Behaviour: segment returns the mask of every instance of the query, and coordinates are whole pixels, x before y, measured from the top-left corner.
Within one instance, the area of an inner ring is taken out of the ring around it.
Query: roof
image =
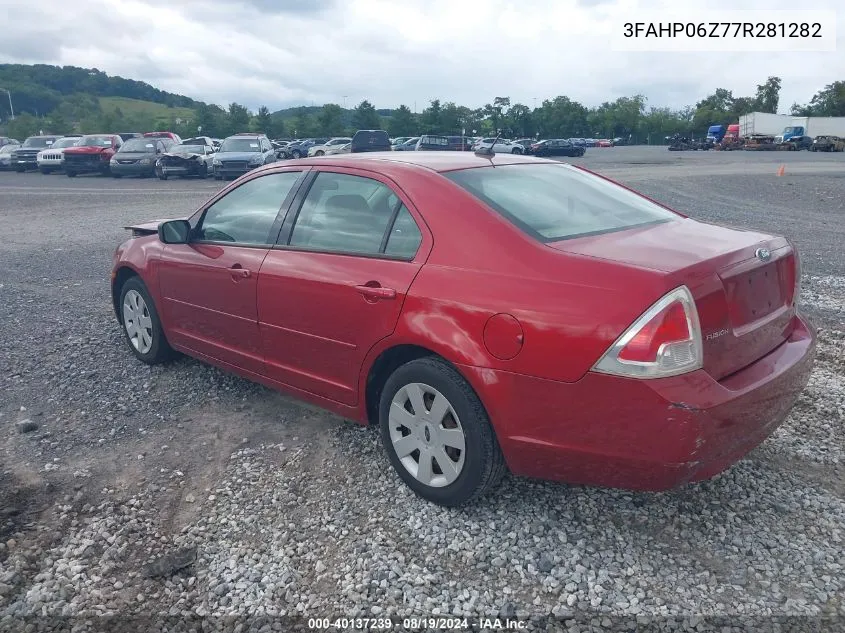
[[[386,151],[349,154],[341,154],[290,161],[285,161],[283,165],[346,165],[353,163],[365,168],[378,170],[379,164],[388,163],[395,165],[403,164],[419,166],[439,172],[478,167],[497,165],[543,163],[557,163],[557,161],[510,154],[497,154],[491,158],[478,156],[473,152],[443,151],[397,152]]]

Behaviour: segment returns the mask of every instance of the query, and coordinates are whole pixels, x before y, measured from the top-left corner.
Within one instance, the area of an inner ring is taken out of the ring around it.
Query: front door
[[[280,237],[280,244],[267,254],[258,280],[258,316],[265,351],[266,373],[278,381],[351,406],[357,403],[358,381],[364,357],[377,342],[393,332],[407,292],[430,249],[430,234],[421,232],[408,203],[389,181],[357,175],[354,170],[330,170],[317,172],[296,216],[292,207]]]
[[[247,181],[215,200],[203,213],[192,231],[190,243],[165,246],[163,251],[159,279],[163,310],[172,343],[255,373],[262,373],[264,368],[257,314],[257,284],[261,265],[278,230],[279,213],[302,173],[297,171],[265,174]]]

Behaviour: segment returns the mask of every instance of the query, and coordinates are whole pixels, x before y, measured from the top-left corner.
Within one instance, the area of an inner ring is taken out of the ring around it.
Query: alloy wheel
[[[416,480],[425,485],[438,488],[448,486],[457,480],[464,466],[466,449],[465,435],[458,416],[448,399],[438,390],[423,383],[410,383],[399,389],[392,400],[389,412],[390,439],[397,458],[404,467]]]
[[[126,293],[123,304],[123,322],[128,336],[133,346],[139,353],[144,354],[149,352],[153,344],[153,327],[149,309],[142,295],[137,291],[133,289]]]

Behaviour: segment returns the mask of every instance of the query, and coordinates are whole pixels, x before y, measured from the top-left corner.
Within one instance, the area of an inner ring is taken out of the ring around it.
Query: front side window
[[[44,148],[52,146],[54,139],[50,138],[36,137],[30,137],[25,140],[23,147],[28,148]]]
[[[304,201],[291,233],[290,245],[310,250],[328,251],[361,254],[377,254],[381,252],[383,239],[394,214],[399,199],[389,187],[373,179],[339,173],[321,172],[316,178]]]
[[[242,244],[264,245],[268,243],[269,233],[276,219],[283,202],[300,176],[300,172],[283,172],[270,174],[253,179],[236,188],[212,204],[206,211],[195,233],[195,239],[203,241],[232,242]]]
[[[678,219],[676,214],[634,193],[586,172],[563,164],[513,165],[474,168],[444,173],[446,177],[475,196],[524,231],[543,242],[548,242],[586,235],[625,229],[641,225]]]

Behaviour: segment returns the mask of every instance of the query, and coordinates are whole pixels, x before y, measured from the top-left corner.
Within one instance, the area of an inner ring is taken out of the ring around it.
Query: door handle
[[[362,294],[365,298],[374,300],[381,299],[395,299],[397,294],[395,289],[378,286],[358,285],[356,288],[358,292]]]
[[[251,271],[242,267],[240,264],[235,264],[229,269],[232,277],[235,280],[246,278],[249,278],[251,275]]]

